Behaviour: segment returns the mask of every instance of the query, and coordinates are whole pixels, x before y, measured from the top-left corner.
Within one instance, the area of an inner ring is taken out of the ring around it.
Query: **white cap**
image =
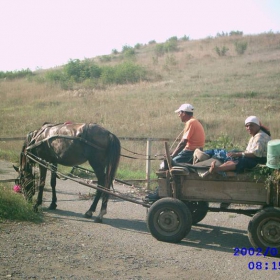
[[[259,126],[260,126],[260,122],[258,118],[255,116],[249,116],[245,121],[245,125],[249,123],[254,123],[258,125]]]
[[[194,107],[190,104],[182,104],[179,109],[178,109],[174,112],[177,113],[181,111],[188,112],[192,112],[194,111]]]

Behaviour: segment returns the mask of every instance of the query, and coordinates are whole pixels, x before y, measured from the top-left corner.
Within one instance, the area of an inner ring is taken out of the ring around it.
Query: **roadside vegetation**
[[[7,220],[14,221],[25,221],[38,222],[42,221],[42,214],[33,212],[32,205],[27,203],[23,196],[19,194],[12,191],[10,184],[0,183],[0,223],[1,223]]]
[[[26,70],[20,71],[27,74],[19,76],[19,73],[0,73],[0,92],[1,104],[0,137],[24,137],[27,133],[40,127],[44,122],[61,123],[66,121],[81,122],[92,122],[100,124],[120,137],[138,137],[175,139],[184,128],[175,111],[181,103],[191,103],[195,108],[195,117],[201,121],[205,129],[208,142],[206,148],[246,148],[249,137],[244,127],[244,119],[250,115],[257,115],[265,125],[271,129],[273,138],[280,138],[279,120],[280,116],[280,34],[270,32],[253,36],[244,36],[242,31],[234,31],[199,40],[192,40],[186,36],[178,39],[175,35],[161,44],[152,40],[147,44],[137,44],[133,46],[125,46],[120,50],[113,49],[111,54],[83,60],[74,59],[57,68],[32,72]],[[133,173],[145,179],[145,163],[146,141],[124,141],[120,144],[124,147],[122,154],[136,157],[138,160],[121,157],[118,175],[125,179]],[[18,141],[10,142],[0,141],[0,158],[17,163],[22,142]],[[158,155],[153,157],[152,170],[157,170],[164,151],[163,141],[152,141],[152,155]],[[168,143],[174,147],[173,140]]]

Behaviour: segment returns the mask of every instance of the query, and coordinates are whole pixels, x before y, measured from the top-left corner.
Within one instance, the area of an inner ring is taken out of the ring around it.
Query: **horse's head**
[[[35,193],[35,178],[34,174],[33,169],[34,164],[31,161],[27,156],[26,153],[26,149],[28,145],[30,136],[30,134],[28,134],[28,136],[22,148],[22,150],[20,156],[20,162],[19,167],[13,166],[16,171],[17,171],[19,175],[17,179],[15,180],[15,184],[20,186],[23,193],[25,197],[28,201],[30,201]]]

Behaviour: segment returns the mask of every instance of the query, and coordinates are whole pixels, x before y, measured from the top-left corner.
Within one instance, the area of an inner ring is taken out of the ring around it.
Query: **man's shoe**
[[[145,200],[150,200],[154,201],[160,199],[158,192],[158,188],[156,188],[154,193],[151,193],[146,196],[145,195]]]

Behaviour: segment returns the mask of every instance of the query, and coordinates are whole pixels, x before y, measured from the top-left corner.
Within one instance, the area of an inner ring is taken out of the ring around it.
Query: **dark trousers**
[[[173,158],[173,162],[176,164],[177,163],[187,163],[192,164],[193,162],[193,157],[194,151],[186,150],[184,150],[180,152],[177,156]]]

